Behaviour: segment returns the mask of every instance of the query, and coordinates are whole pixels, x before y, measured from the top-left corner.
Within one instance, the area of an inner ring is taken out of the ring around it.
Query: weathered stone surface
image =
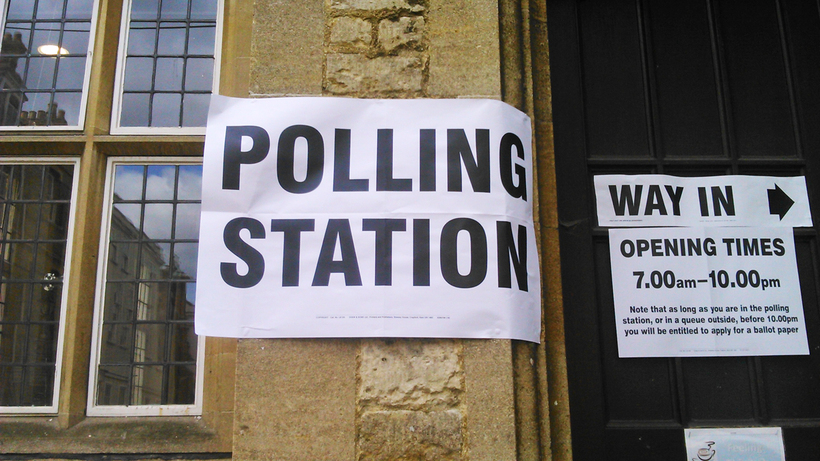
[[[426,18],[426,24],[430,57],[429,75],[426,90],[431,97],[470,97],[501,98],[501,84],[498,3],[493,0],[449,0],[431,3]]]
[[[362,415],[358,443],[358,461],[433,460],[442,461],[461,460],[463,443],[462,426],[462,415],[456,409],[429,413],[417,411],[368,412]]]
[[[385,92],[401,92],[405,93],[422,91],[423,71],[426,60],[423,56],[400,56],[378,57],[371,59],[363,55],[334,53],[327,56],[327,67],[326,90],[335,94],[356,94],[360,96],[369,96]]]
[[[359,18],[347,17],[340,17],[331,20],[331,27],[330,40],[332,44],[344,44],[365,47],[369,46],[371,42],[371,33],[372,25],[367,21]]]
[[[381,409],[388,408],[419,409],[430,408],[449,408],[458,404],[464,383],[460,357],[460,346],[453,340],[374,340],[363,343],[360,355],[359,377],[360,381],[358,393],[360,406],[376,406]]]
[[[379,42],[383,48],[388,52],[403,46],[419,44],[422,39],[424,30],[425,22],[424,18],[420,16],[405,16],[397,20],[389,19],[382,20],[379,24]]]
[[[355,401],[356,397],[355,356],[357,342],[349,340],[328,340],[244,339],[239,341],[237,360],[236,409],[235,413],[233,459],[245,461],[281,460],[294,461],[329,460],[348,460],[354,458],[355,442]]]
[[[254,2],[253,37],[251,46],[250,79],[250,94],[255,95],[273,94],[282,95],[307,95],[320,94],[322,87],[322,66],[324,54],[325,18],[323,0],[307,0],[298,2],[290,1],[266,1]]]
[[[330,0],[330,5],[332,9],[339,10],[369,10],[400,9],[409,10],[415,12],[420,12],[424,10],[424,6],[417,0]]]

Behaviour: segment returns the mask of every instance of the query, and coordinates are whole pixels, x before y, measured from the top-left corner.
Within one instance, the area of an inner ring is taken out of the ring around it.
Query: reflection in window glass
[[[73,165],[1,165],[0,170],[0,406],[10,407],[51,406],[53,400],[63,281],[73,173]]]
[[[132,0],[121,90],[122,95],[118,126],[125,127],[205,127],[208,104],[213,84],[213,73],[217,11],[218,0]],[[151,73],[144,72],[151,68]]]
[[[0,49],[0,126],[76,126],[80,124],[82,95],[90,35],[93,0],[47,1],[11,0],[4,22],[3,40]]]
[[[96,406],[158,405],[194,404],[196,381],[197,338],[193,331],[194,299],[189,292],[195,283],[197,257],[200,196],[198,190],[201,183],[201,165],[144,165],[122,164],[115,167],[113,204],[111,210],[102,326],[98,359]]]

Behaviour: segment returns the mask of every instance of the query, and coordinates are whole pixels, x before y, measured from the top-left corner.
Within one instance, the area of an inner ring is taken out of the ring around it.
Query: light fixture
[[[56,45],[52,45],[46,44],[47,45],[42,45],[37,48],[38,52],[42,55],[48,56],[67,55],[70,53],[66,49]]]

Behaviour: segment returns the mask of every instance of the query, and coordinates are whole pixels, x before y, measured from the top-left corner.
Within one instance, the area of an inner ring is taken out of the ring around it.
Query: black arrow
[[[794,203],[794,201],[781,189],[775,183],[775,189],[767,189],[768,195],[770,214],[778,214],[781,221],[788,212]]]

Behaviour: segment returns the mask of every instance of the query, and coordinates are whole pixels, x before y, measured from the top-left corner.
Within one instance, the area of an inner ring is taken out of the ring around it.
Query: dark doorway
[[[685,460],[684,427],[782,426],[787,460],[816,460],[820,454],[820,309],[817,302],[820,273],[816,228],[794,230],[810,356],[619,359],[616,342],[607,230],[597,225],[592,180],[596,174],[666,174],[684,176],[730,175],[806,176],[814,223],[820,221],[820,6],[816,0],[547,0],[564,298],[574,460],[581,461],[622,460]]]

